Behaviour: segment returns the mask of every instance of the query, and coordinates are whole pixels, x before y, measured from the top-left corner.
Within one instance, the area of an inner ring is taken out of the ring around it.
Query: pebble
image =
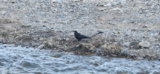
[[[157,33],[157,30],[153,29],[155,30],[151,30],[151,33]]]
[[[147,41],[143,41],[139,43],[140,46],[145,47],[150,47],[150,43]]]
[[[130,46],[130,42],[126,42],[123,44],[125,47],[129,47]]]
[[[60,3],[63,1],[61,0],[53,0],[50,2],[54,3],[58,3],[56,2]]]
[[[43,44],[39,46],[38,49],[43,49],[44,48],[44,44]]]
[[[101,46],[101,48],[106,49],[107,48],[107,44],[105,44]]]

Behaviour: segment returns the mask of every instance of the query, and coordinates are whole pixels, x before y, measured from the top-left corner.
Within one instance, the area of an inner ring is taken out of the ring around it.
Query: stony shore
[[[52,49],[62,51],[66,51],[73,52],[76,54],[87,55],[94,54],[103,56],[107,56],[122,57],[131,58],[139,60],[143,59],[156,60],[160,60],[160,25],[159,27],[160,21],[160,4],[159,0],[126,0],[128,1],[123,0],[107,1],[109,0],[97,1],[77,0],[71,1],[65,0],[67,1],[57,0],[44,0],[38,1],[34,0],[30,1],[26,0],[21,1],[19,0],[12,0],[8,1],[4,0],[0,2],[0,43],[11,43],[17,45],[32,47],[42,49]],[[86,35],[91,36],[95,35],[98,31],[102,31],[105,33],[92,37],[92,40],[83,40],[78,43],[73,34],[72,30],[77,30],[77,31]]]

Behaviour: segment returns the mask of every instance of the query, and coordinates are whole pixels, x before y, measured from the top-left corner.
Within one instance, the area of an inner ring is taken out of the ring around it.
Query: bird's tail
[[[92,37],[94,37],[99,34],[104,33],[101,31],[97,31],[99,32],[91,36]]]
[[[92,40],[92,38],[90,37],[87,38]]]

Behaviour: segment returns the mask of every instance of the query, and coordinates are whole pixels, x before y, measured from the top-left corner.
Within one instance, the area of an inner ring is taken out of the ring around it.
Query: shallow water
[[[0,74],[138,74],[136,73],[145,74],[160,74],[160,61],[154,61],[140,60],[136,60],[121,58],[109,58],[97,56],[92,55],[92,56],[73,55],[72,53],[66,52],[59,52],[51,50],[44,50],[46,49],[41,50],[32,48],[21,47],[21,46],[16,47],[13,45],[4,44],[0,44]]]

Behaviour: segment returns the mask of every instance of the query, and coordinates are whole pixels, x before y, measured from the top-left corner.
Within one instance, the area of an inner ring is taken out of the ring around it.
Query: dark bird
[[[75,38],[79,41],[78,42],[81,40],[86,38],[91,39],[90,37],[83,35],[77,32],[78,31],[73,31],[74,33]]]

